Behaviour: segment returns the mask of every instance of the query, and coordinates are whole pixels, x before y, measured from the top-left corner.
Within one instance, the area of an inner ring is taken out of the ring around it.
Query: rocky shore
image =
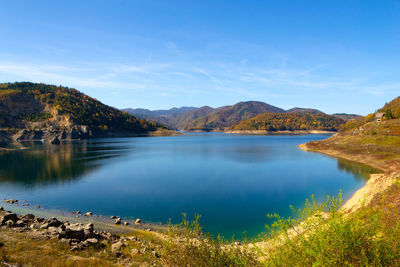
[[[63,222],[55,218],[46,219],[37,217],[32,214],[17,215],[17,214],[6,210],[2,207],[0,207],[0,227],[5,228],[12,229],[19,232],[29,232],[47,239],[53,238],[57,239],[61,242],[69,245],[71,250],[78,250],[94,246],[98,248],[105,247],[109,243],[114,244],[120,242],[120,237],[107,231],[95,231],[93,223],[84,224],[78,223],[71,223],[67,221]]]

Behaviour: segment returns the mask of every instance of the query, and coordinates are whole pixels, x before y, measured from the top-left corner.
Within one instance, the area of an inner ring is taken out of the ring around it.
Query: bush
[[[204,235],[198,221],[199,221],[200,216],[196,216],[192,222],[188,220],[184,213],[181,224],[174,226],[170,224],[169,225],[167,234],[170,238],[164,246],[163,257],[167,266],[254,266],[260,266],[260,264],[257,260],[255,251],[243,247],[232,242],[228,242],[219,236],[215,238],[208,234]]]
[[[329,198],[321,204],[316,203],[313,198],[311,202],[307,201],[305,207],[295,212],[297,219],[290,218],[284,219],[275,214],[271,216],[277,220],[270,226],[271,232],[271,242],[274,244],[269,252],[267,266],[368,266],[398,266],[400,262],[400,223],[396,220],[388,221],[389,215],[381,209],[365,208],[349,215],[340,210],[341,193],[338,198]]]

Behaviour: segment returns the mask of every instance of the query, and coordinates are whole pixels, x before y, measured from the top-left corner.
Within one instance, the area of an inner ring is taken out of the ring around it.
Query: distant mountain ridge
[[[175,107],[168,110],[153,110],[139,108],[135,109],[130,108],[122,109],[122,111],[126,112],[129,114],[141,119],[144,119],[152,121],[157,122],[165,126],[172,128],[177,128],[176,125],[176,118],[180,115],[198,109],[194,107],[185,107],[177,108]]]
[[[325,113],[319,110],[310,108],[304,108],[294,107],[296,108],[292,108],[286,111],[286,112],[291,113],[299,113],[316,114],[325,114]]]
[[[333,116],[341,120],[331,120],[333,129],[337,129],[337,123],[342,124],[342,120],[347,121],[358,117],[358,115],[344,113],[329,115],[317,109],[296,107],[286,110],[271,105],[260,101],[247,101],[237,103],[233,105],[224,106],[217,108],[206,106],[198,108],[189,107],[175,108],[168,110],[158,110],[152,111],[145,109],[123,109],[127,112],[137,117],[155,121],[171,128],[187,131],[222,131],[231,127],[245,120],[251,119],[258,115],[266,113],[273,114],[298,114],[319,115],[318,118],[321,119],[322,115]],[[304,120],[306,116],[297,116],[299,119]],[[325,128],[330,128],[328,124]],[[305,128],[313,128],[308,126]],[[292,115],[293,119],[296,116]]]
[[[229,127],[241,121],[255,116],[267,112],[280,113],[284,113],[285,110],[262,102],[256,101],[248,101],[246,102],[240,102],[234,105],[221,107],[214,110],[208,114],[202,117],[200,117],[190,122],[185,126],[184,130],[191,130],[189,131],[198,130],[208,131],[213,130],[223,130],[227,127]]]

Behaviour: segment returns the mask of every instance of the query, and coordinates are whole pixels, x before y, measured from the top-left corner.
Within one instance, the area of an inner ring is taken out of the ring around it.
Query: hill
[[[26,82],[19,82],[15,83],[6,83],[0,84],[0,128],[4,136],[14,139],[21,140],[39,140],[43,139],[48,140],[57,136],[60,139],[82,139],[94,137],[148,135],[154,133],[158,130],[168,130],[156,123],[138,119],[133,116],[112,107],[103,104],[99,101],[84,94],[75,89],[59,86]]]
[[[175,128],[176,123],[176,119],[179,115],[198,109],[194,107],[184,107],[178,108],[174,107],[174,108],[167,110],[152,110],[137,108],[139,109],[135,109],[129,108],[123,109],[121,110],[138,118],[143,119],[154,121],[164,125],[168,127]]]
[[[316,109],[306,108],[302,108],[297,107],[290,109],[285,112],[292,113],[299,113],[316,114],[326,114],[321,111]]]
[[[340,125],[344,123],[344,121],[333,116],[320,113],[306,113],[264,113],[249,119],[242,121],[228,129],[231,130],[259,131],[259,130],[272,132],[277,131],[317,130],[336,131],[339,129]]]
[[[362,117],[362,116],[355,114],[339,113],[336,113],[332,114],[332,115],[341,119],[347,122],[348,121],[357,119]]]
[[[232,106],[226,106],[218,108],[203,116],[188,122],[186,125],[182,125],[183,127],[182,129],[191,131],[198,130],[208,131],[213,130],[223,130],[227,127],[229,127],[241,121],[255,116],[262,113],[268,112],[281,113],[285,112],[284,110],[279,108],[262,102],[254,101],[250,101],[246,102],[240,102]]]
[[[376,168],[382,170],[383,174],[379,176],[373,176],[360,194],[359,198],[359,202],[371,203],[391,188],[390,194],[386,198],[385,203],[395,204],[397,210],[400,206],[400,187],[394,185],[396,177],[400,177],[400,119],[398,111],[400,110],[400,98],[397,98],[381,107],[378,112],[383,112],[387,115],[380,122],[375,119],[375,113],[347,122],[336,135],[324,140],[310,142],[301,146],[302,148],[306,150],[319,152],[367,164]],[[358,205],[361,203],[353,203],[353,207]]]

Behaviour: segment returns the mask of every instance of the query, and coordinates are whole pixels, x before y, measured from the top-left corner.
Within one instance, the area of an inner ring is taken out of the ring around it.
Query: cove
[[[170,218],[173,223],[180,223],[182,213],[186,213],[190,219],[195,214],[201,214],[200,222],[205,231],[215,235],[219,233],[228,238],[233,236],[240,238],[244,236],[254,237],[263,231],[266,223],[270,223],[265,215],[275,212],[283,216],[290,215],[289,204],[299,208],[313,193],[318,201],[329,195],[336,195],[341,189],[345,200],[349,198],[354,192],[365,184],[366,180],[374,170],[364,165],[315,153],[303,151],[296,146],[313,140],[320,140],[330,136],[324,135],[265,136],[249,136],[218,133],[190,133],[179,136],[142,138],[120,138],[98,139],[67,143],[56,146],[39,143],[27,145],[29,149],[0,153],[0,197],[26,200],[45,208],[69,211],[89,211],[106,216],[117,215],[129,219],[140,218],[146,221],[166,223]]]

